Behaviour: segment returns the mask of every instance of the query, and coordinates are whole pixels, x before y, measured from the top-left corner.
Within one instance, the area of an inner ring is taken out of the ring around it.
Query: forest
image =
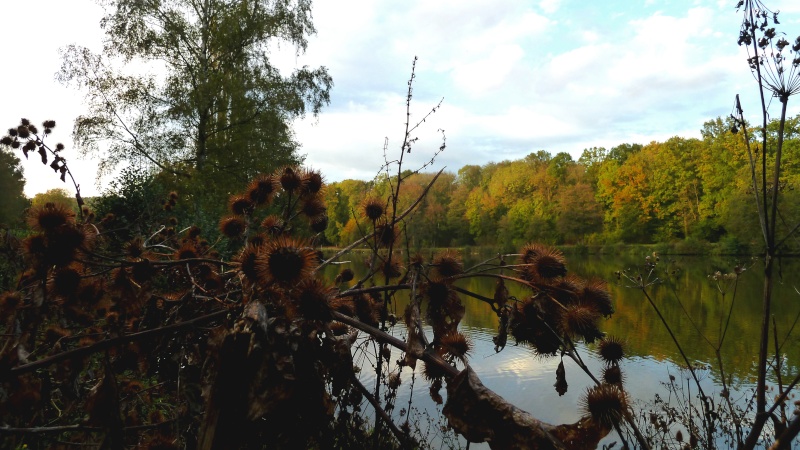
[[[559,244],[605,245],[618,243],[639,244],[691,242],[682,246],[695,252],[709,252],[712,248],[697,243],[717,243],[716,250],[726,254],[745,254],[759,251],[760,230],[752,201],[753,191],[748,181],[750,168],[743,135],[731,133],[736,124],[732,118],[717,118],[704,123],[701,139],[674,137],[666,141],[646,144],[621,144],[609,150],[597,147],[585,149],[577,162],[566,152],[553,155],[541,149],[519,160],[497,162],[481,166],[466,165],[456,173],[444,172],[406,228],[412,248],[478,245],[512,249],[531,241]],[[348,180],[332,183],[326,195],[331,223],[324,235],[331,245],[341,245],[359,236],[359,227],[353,213],[369,195],[386,196],[386,179],[378,177],[371,181]],[[800,195],[795,189],[800,181],[800,167],[789,162],[781,173],[780,188],[784,193],[784,215],[797,218]],[[786,120],[783,152],[788,161],[794,161],[800,154],[800,115]],[[404,204],[408,204],[432,178],[433,174],[417,173],[409,175],[401,191]],[[778,123],[777,119],[769,124],[769,140],[775,140]]]

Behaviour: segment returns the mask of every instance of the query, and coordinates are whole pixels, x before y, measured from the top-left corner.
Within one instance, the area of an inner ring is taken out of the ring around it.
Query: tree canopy
[[[325,68],[301,67],[286,77],[270,62],[269,47],[276,43],[293,46],[301,53],[306,49],[308,36],[314,33],[310,0],[102,0],[109,13],[100,22],[106,38],[101,55],[72,44],[63,53],[63,64],[58,76],[62,82],[76,85],[86,92],[88,112],[76,119],[73,133],[76,144],[84,153],[102,154],[101,173],[108,174],[121,163],[152,168],[186,177],[203,178],[203,184],[223,184],[215,187],[229,190],[259,173],[272,171],[276,166],[298,162],[290,121],[309,112],[317,114],[328,101],[332,81]]]

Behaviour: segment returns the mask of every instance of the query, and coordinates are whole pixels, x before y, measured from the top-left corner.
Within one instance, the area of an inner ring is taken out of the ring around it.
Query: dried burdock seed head
[[[306,197],[302,204],[301,210],[303,214],[312,220],[320,217],[325,213],[327,209],[324,201],[320,197],[316,196],[310,196]]]
[[[80,273],[73,267],[69,266],[57,270],[53,277],[53,291],[57,296],[68,297],[74,295],[80,283],[81,279]]]
[[[332,289],[316,278],[312,278],[302,281],[298,286],[296,292],[298,310],[302,316],[309,320],[315,320],[327,322],[331,320],[331,310],[330,299],[333,293]]]
[[[598,351],[601,357],[605,362],[610,364],[619,362],[624,356],[624,348],[625,346],[622,340],[613,336],[608,336],[601,340],[598,346]]]
[[[0,144],[8,146],[12,144],[13,140],[13,138],[9,136],[5,136],[0,139]]]
[[[53,128],[56,126],[56,122],[53,120],[47,120],[43,122],[42,125],[45,128]]]
[[[294,192],[302,187],[302,179],[295,169],[291,167],[286,167],[278,171],[277,175],[279,182],[281,186],[285,192]]]
[[[21,118],[20,121],[21,126],[28,127],[26,126],[30,125],[30,121],[26,118]]]
[[[380,199],[376,197],[366,197],[362,203],[361,208],[365,216],[369,219],[373,221],[377,220],[383,216],[385,212],[385,203]]]
[[[445,334],[440,341],[441,346],[445,353],[458,358],[464,358],[472,350],[473,346],[472,342],[462,333],[456,331]]]
[[[622,372],[618,365],[611,365],[613,366],[608,366],[603,369],[602,374],[603,381],[608,384],[617,385],[622,385],[624,381],[624,377]]]
[[[175,191],[171,191],[168,195],[169,200],[176,201],[179,197],[177,192]]]
[[[395,226],[391,226],[387,224],[381,224],[376,227],[376,231],[379,245],[384,247],[388,247],[396,241],[397,235],[397,229]]]
[[[541,246],[536,246],[535,256],[528,258],[523,254],[523,262],[526,266],[522,271],[521,277],[527,281],[550,280],[556,278],[565,276],[567,271],[563,254],[558,250],[554,248]],[[530,263],[525,261],[530,259]]]
[[[330,303],[332,309],[343,314],[351,317],[356,315],[356,311],[354,303],[352,298],[348,297],[342,297],[340,298],[333,298]]]
[[[264,246],[257,259],[257,270],[260,278],[265,282],[275,282],[286,285],[294,284],[309,275],[317,265],[316,252],[304,242],[287,237],[279,237]]]
[[[257,247],[265,244],[268,240],[267,236],[261,233],[259,233],[249,237],[248,244]]]
[[[38,129],[35,125],[31,124],[29,124],[28,127],[27,126],[29,132],[34,135],[38,133]]]
[[[11,128],[8,130],[8,134],[12,137],[16,137],[18,134],[17,129],[15,128]]]
[[[261,224],[261,228],[269,235],[273,236],[277,236],[282,234],[283,222],[280,218],[274,215],[269,215],[262,220]]]
[[[7,291],[0,295],[0,312],[5,315],[15,310],[22,302],[22,298],[20,294],[16,292]]]
[[[220,231],[226,236],[230,238],[237,238],[241,236],[246,229],[246,223],[241,217],[237,216],[229,216],[221,220],[219,226]]]
[[[354,273],[351,269],[347,268],[341,271],[336,277],[335,282],[338,283],[347,282],[351,281],[354,277]]]
[[[382,273],[388,278],[396,278],[402,276],[402,267],[401,262],[399,258],[394,256],[389,260],[384,261],[382,268]]]
[[[43,234],[36,234],[28,237],[23,240],[23,248],[26,255],[35,259],[41,259],[47,251],[47,240]]]
[[[141,283],[148,281],[153,277],[156,271],[151,262],[147,259],[143,259],[140,261],[138,261],[132,264],[131,271],[131,276],[136,282]]]
[[[311,169],[304,169],[301,177],[304,195],[315,195],[323,191],[324,181],[323,177],[319,171]]]
[[[196,239],[201,233],[201,229],[193,224],[187,231],[187,236],[191,239]]]
[[[125,245],[124,249],[126,254],[130,258],[138,258],[143,255],[144,251],[143,239],[140,237],[136,237]]]
[[[609,317],[614,313],[614,310],[610,293],[608,291],[607,284],[603,280],[597,279],[592,279],[584,288],[582,294],[582,301],[595,306],[598,311],[604,316]]]
[[[430,381],[435,380],[441,380],[448,373],[437,364],[427,363],[429,362],[424,362],[423,371],[423,376],[426,380]]]
[[[460,256],[456,250],[445,250],[434,257],[432,263],[435,274],[439,277],[449,278],[461,274],[463,271],[463,264]]]
[[[51,345],[55,343],[61,339],[70,335],[69,331],[56,325],[50,325],[45,331],[45,342]]]
[[[374,326],[378,324],[379,318],[378,303],[376,302],[370,297],[367,295],[361,294],[353,297],[353,305],[355,308],[355,312],[358,318],[363,322]]]
[[[17,128],[17,134],[20,138],[25,139],[31,136],[27,126],[22,126],[22,125]]]
[[[229,208],[232,213],[238,215],[244,215],[248,214],[252,211],[254,204],[248,196],[242,195],[232,195],[229,200]]]
[[[258,278],[258,265],[257,260],[259,248],[251,243],[244,248],[235,260],[240,264],[240,272],[251,282],[255,282]]]
[[[329,219],[326,213],[312,219],[310,223],[310,227],[312,231],[316,233],[320,233],[324,232],[327,228],[329,223]]]
[[[178,223],[178,221],[176,217],[171,217],[168,219],[168,223],[172,226],[176,226]]]
[[[581,400],[582,408],[585,414],[590,417],[596,423],[606,428],[610,429],[622,419],[628,408],[628,398],[626,392],[615,385],[603,384],[589,388]]]
[[[64,144],[60,143],[59,143],[55,145],[57,146],[56,147],[55,151],[63,151],[65,148]]]
[[[388,387],[393,390],[398,388],[401,384],[401,381],[400,374],[396,372],[393,372],[389,375],[388,380]]]
[[[49,202],[42,206],[31,208],[28,214],[28,222],[35,230],[49,232],[64,225],[74,223],[75,214],[65,205]]]
[[[165,203],[163,206],[164,211],[169,212],[171,212],[173,208],[173,205],[170,203]]]
[[[175,252],[174,257],[177,260],[190,259],[197,258],[199,255],[196,248],[194,244],[190,242],[184,244]]]
[[[546,247],[539,244],[533,243],[527,243],[520,251],[520,264],[530,264],[534,261],[536,257],[540,255],[545,248]]]
[[[561,328],[565,334],[574,337],[582,337],[588,342],[593,342],[596,338],[600,337],[600,333],[597,327],[597,322],[600,317],[596,310],[585,305],[570,305],[561,315],[562,319]]]
[[[258,175],[248,186],[246,195],[255,205],[261,205],[270,203],[276,191],[276,183],[274,178],[269,175]]]
[[[88,233],[86,228],[67,225],[56,228],[47,234],[47,259],[49,263],[58,266],[65,266],[74,260],[76,250],[82,246],[86,247],[90,247],[95,234],[93,233]]]
[[[422,285],[422,291],[427,298],[432,302],[446,302],[450,295],[451,295],[451,291],[449,287],[446,283],[435,281],[431,281]]]

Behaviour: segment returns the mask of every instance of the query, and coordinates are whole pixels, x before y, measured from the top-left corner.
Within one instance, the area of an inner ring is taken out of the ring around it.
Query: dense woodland
[[[411,247],[436,246],[486,245],[513,248],[530,241],[564,244],[665,243],[688,240],[715,243],[726,253],[757,251],[760,237],[757,219],[754,215],[753,190],[749,184],[749,162],[742,134],[733,132],[733,121],[718,118],[703,124],[702,139],[674,137],[664,142],[652,142],[646,145],[624,144],[608,149],[596,147],[584,150],[577,162],[567,153],[551,154],[540,149],[519,160],[465,166],[456,173],[444,173],[424,201],[424,206],[405,224]],[[329,207],[330,224],[324,235],[331,244],[340,245],[360,236],[359,222],[353,214],[365,197],[386,198],[388,186],[385,177],[370,181],[347,180],[330,184],[326,197]],[[800,116],[788,120],[784,154],[789,163],[783,167],[781,189],[785,192],[783,213],[787,219],[799,212],[800,192],[794,191],[800,180],[800,167],[796,162],[800,156]],[[401,195],[404,202],[409,203],[431,179],[434,174],[408,173]]]

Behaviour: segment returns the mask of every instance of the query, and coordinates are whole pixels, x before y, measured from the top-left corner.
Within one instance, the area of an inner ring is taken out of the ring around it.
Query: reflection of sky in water
[[[476,327],[462,326],[461,330],[473,340],[474,347],[468,360],[483,384],[516,406],[532,414],[538,419],[553,425],[576,422],[580,417],[580,398],[593,381],[570,359],[565,356],[564,361],[569,390],[561,397],[554,389],[556,367],[560,361],[558,357],[544,358],[538,357],[527,347],[515,345],[510,337],[507,347],[499,353],[495,353],[493,340],[494,330]],[[621,367],[626,377],[625,386],[632,399],[639,402],[652,402],[657,393],[667,399],[668,393],[662,383],[667,382],[671,373],[685,385],[690,373],[680,371],[673,363],[648,357],[633,357],[622,360]],[[441,409],[431,399],[428,391],[429,385],[421,375],[423,362],[419,362],[416,370],[417,378],[414,386],[413,405],[420,410],[426,410],[434,421],[438,419]],[[411,375],[406,367],[401,376],[402,381],[393,415],[398,426],[405,420],[399,416],[400,410],[407,407],[410,390]],[[595,354],[592,348],[580,344],[579,351],[582,359],[596,377],[600,378],[603,363]],[[702,377],[701,384],[708,395],[718,396],[720,388],[709,371],[699,371]],[[362,381],[371,391],[374,387],[374,372],[365,364],[360,375]],[[613,432],[601,442],[601,446],[619,440]],[[391,332],[404,339],[402,327],[398,326]],[[489,449],[488,444],[473,444],[470,449]],[[392,363],[400,358],[403,354],[395,349],[392,355]],[[433,336],[430,328],[426,327],[426,334],[430,340]],[[440,392],[446,402],[446,386]],[[438,436],[430,436],[433,442],[439,443]],[[426,418],[420,417],[424,429]],[[462,447],[467,442],[461,437]],[[369,406],[366,411],[371,415]]]

